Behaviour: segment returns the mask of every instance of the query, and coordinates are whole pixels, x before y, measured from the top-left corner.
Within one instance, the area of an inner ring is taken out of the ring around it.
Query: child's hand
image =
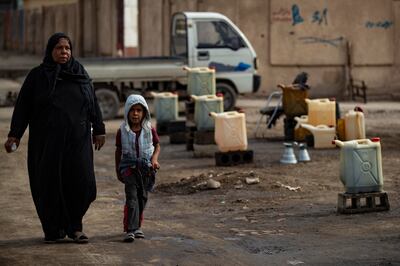
[[[153,169],[157,170],[158,169],[160,168],[160,165],[158,161],[156,160],[153,161],[152,159],[152,163],[151,161]]]

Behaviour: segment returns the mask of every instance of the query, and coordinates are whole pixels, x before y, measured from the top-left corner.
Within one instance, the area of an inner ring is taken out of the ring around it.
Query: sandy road
[[[0,265],[62,265],[66,264],[115,265],[328,265],[400,265],[400,179],[400,150],[398,146],[400,142],[399,103],[369,103],[366,107],[367,136],[381,136],[385,189],[389,195],[391,210],[386,212],[352,215],[336,215],[337,193],[344,190],[338,178],[339,149],[321,150],[308,149],[313,162],[290,166],[278,164],[282,151],[282,143],[279,139],[283,132],[281,121],[274,129],[264,132],[264,138],[253,139],[250,133],[258,118],[258,110],[264,101],[242,99],[239,103],[246,111],[249,135],[249,148],[255,152],[255,163],[233,167],[215,167],[214,158],[196,158],[182,145],[171,145],[167,136],[161,138],[162,150],[160,161],[162,166],[156,181],[164,187],[152,194],[145,215],[144,231],[147,238],[128,245],[122,242],[122,208],[124,200],[123,187],[115,178],[113,161],[115,132],[121,120],[107,121],[108,136],[106,144],[102,151],[95,153],[95,165],[98,189],[98,196],[85,217],[84,226],[92,241],[86,245],[77,245],[68,241],[54,245],[46,245],[41,242],[42,233],[30,194],[26,168],[26,135],[18,152],[9,155],[0,150]],[[192,191],[191,187],[211,176],[222,183],[222,189]],[[12,108],[0,108],[0,139],[4,140],[8,130]],[[242,182],[247,176],[257,176],[262,181],[256,185],[247,185]],[[342,110],[351,109],[355,103],[343,103]],[[297,191],[291,191],[278,184],[302,188]],[[234,189],[236,184],[242,184],[244,188]]]

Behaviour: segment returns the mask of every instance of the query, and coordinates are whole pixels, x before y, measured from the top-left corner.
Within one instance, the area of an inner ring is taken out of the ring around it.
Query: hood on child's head
[[[135,94],[131,94],[127,99],[125,103],[124,114],[124,120],[127,126],[129,127],[128,116],[128,114],[132,106],[137,104],[141,104],[144,108],[146,112],[145,111],[146,114],[142,122],[142,127],[147,129],[151,129],[151,118],[149,109],[147,104],[146,101],[143,96]]]

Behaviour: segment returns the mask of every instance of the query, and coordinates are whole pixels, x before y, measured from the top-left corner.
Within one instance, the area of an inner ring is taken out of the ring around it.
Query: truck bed
[[[95,83],[96,82],[116,82],[138,80],[147,81],[151,81],[155,79],[158,81],[166,80],[164,81],[186,78],[187,73],[183,68],[186,64],[185,58],[177,57],[132,57],[128,58],[83,58],[79,60],[84,66]]]

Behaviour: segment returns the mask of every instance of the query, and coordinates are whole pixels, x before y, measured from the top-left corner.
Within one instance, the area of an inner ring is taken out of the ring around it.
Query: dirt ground
[[[160,158],[161,168],[158,173],[156,191],[151,194],[145,214],[144,231],[147,238],[128,244],[122,242],[122,211],[124,202],[123,185],[117,181],[114,172],[114,140],[121,118],[106,122],[108,134],[106,144],[102,150],[95,153],[95,165],[98,193],[97,198],[85,216],[84,229],[90,237],[90,244],[78,245],[68,241],[52,245],[43,244],[41,227],[30,194],[26,163],[27,133],[23,139],[20,147],[14,154],[7,154],[0,148],[0,265],[62,265],[66,264],[105,265],[336,265],[400,265],[400,148],[400,103],[372,102],[364,105],[367,137],[381,137],[384,190],[389,194],[390,211],[346,215],[337,213],[337,196],[345,190],[339,179],[339,148],[329,149],[308,149],[312,162],[286,165],[279,162],[283,152],[283,124],[281,119],[273,129],[265,129],[265,123],[257,139],[253,133],[264,100],[241,98],[237,104],[245,110],[249,141],[249,149],[254,151],[254,163],[230,167],[216,167],[214,157],[195,158],[192,151],[187,151],[184,144],[170,144],[168,136],[161,136],[162,151]],[[0,108],[0,140],[5,141],[8,130],[12,107]],[[202,184],[210,178],[221,182],[221,189],[206,190]],[[244,182],[247,177],[258,177],[261,183],[248,185]],[[341,103],[342,113],[354,107],[356,102]]]

